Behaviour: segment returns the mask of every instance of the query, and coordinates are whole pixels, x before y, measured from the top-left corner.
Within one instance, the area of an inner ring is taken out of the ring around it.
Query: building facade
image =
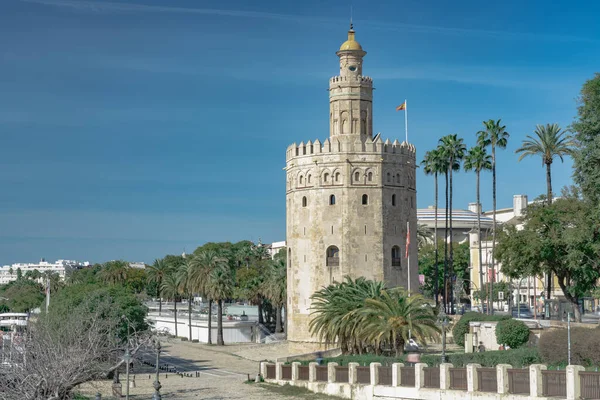
[[[351,26],[347,39],[336,53],[339,58],[339,75],[329,79],[329,137],[322,142],[318,139],[289,146],[286,153],[286,233],[288,268],[287,284],[288,288],[288,339],[292,341],[316,341],[309,332],[312,293],[347,276],[385,281],[389,287],[401,286],[418,290],[416,234],[416,214],[415,147],[408,143],[381,139],[381,134],[373,135],[373,83],[370,77],[363,75],[363,57],[367,54],[355,39],[355,33]],[[408,223],[410,226],[409,258],[405,256]]]
[[[90,262],[82,262],[71,260],[58,260],[54,263],[41,259],[40,262],[34,263],[17,263],[0,267],[0,285],[8,283],[17,279],[19,272],[19,270],[23,277],[29,272],[38,271],[43,274],[47,272],[57,273],[64,280],[67,270],[80,268],[90,266]]]

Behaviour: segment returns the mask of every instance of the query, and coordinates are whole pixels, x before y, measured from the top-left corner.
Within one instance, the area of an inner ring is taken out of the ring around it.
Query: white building
[[[282,249],[285,249],[286,247],[286,241],[280,241],[276,242],[273,242],[268,248],[269,254],[270,254],[272,258]]]
[[[91,265],[89,262],[83,262],[72,260],[58,260],[54,263],[48,262],[43,259],[36,263],[15,263],[11,265],[5,265],[0,268],[0,285],[8,283],[17,279],[19,269],[23,277],[28,272],[32,272],[36,270],[43,274],[47,271],[57,273],[63,280],[65,277],[66,271],[83,267],[87,267]]]

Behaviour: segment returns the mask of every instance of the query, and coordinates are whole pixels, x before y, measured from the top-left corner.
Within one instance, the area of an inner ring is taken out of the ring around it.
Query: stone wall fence
[[[379,363],[372,363],[367,367],[353,362],[344,367],[332,362],[322,366],[313,361],[307,366],[295,361],[290,364],[261,362],[260,371],[266,382],[304,387],[314,392],[350,399],[379,400],[401,399],[412,400],[496,399],[501,400],[564,399],[570,400],[589,399],[600,399],[600,372],[585,371],[584,366],[572,365],[563,370],[548,370],[546,365],[536,364],[523,369],[514,368],[506,363],[492,368],[485,368],[478,364],[469,364],[464,368],[457,368],[447,362],[433,368],[422,362],[409,367],[401,363],[395,363],[390,366],[383,366]]]

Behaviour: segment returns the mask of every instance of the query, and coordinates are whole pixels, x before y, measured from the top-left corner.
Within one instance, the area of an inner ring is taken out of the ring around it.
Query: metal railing
[[[580,379],[581,399],[600,399],[600,372],[585,372],[581,371],[583,372],[579,372]]]
[[[450,389],[459,390],[467,390],[467,375],[466,368],[449,368],[450,380]]]
[[[269,379],[276,379],[276,369],[275,365],[267,365],[266,370],[266,378]]]
[[[309,366],[305,366],[301,365],[302,366],[298,366],[298,380],[304,381],[308,381],[309,379]]]
[[[392,266],[395,267],[401,267],[401,258],[392,258]]]
[[[370,374],[370,367],[362,366],[358,366],[360,367],[356,367],[357,381],[357,383],[362,384],[367,384],[367,385],[371,383]]]
[[[378,368],[379,380],[379,384],[382,385],[387,386],[391,386],[392,384],[392,367],[384,366],[379,366]]]
[[[329,266],[339,266],[339,257],[327,257],[326,261],[326,265]]]
[[[292,380],[292,366],[290,365],[282,365],[281,370],[281,379],[284,380]]]
[[[349,367],[345,366],[346,367],[340,366],[336,366],[335,369],[335,381],[341,383],[348,383],[349,381]]]
[[[478,368],[477,371],[478,387],[480,392],[486,392],[497,393],[498,386],[497,385],[497,373],[495,368]]]
[[[566,373],[564,370],[560,371],[556,371],[542,370],[542,392],[543,396],[548,397],[557,397],[566,398]]]
[[[433,388],[440,389],[440,367],[426,367],[423,369],[424,375],[424,388]]]
[[[514,394],[530,394],[530,374],[528,369],[507,369],[509,386],[509,393]]]
[[[327,382],[328,380],[328,367],[326,366],[316,366],[316,381],[323,382]]]
[[[415,387],[415,368],[413,367],[401,367],[400,370],[401,379],[400,382],[401,386],[414,387]]]

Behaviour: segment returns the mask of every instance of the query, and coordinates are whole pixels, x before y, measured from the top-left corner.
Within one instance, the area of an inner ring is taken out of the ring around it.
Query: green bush
[[[192,343],[199,343],[199,339],[194,339],[193,338]]]
[[[180,337],[180,340],[183,341],[188,341],[188,338],[186,337]]]
[[[506,344],[512,348],[517,348],[527,343],[529,339],[530,331],[524,322],[513,319],[499,321],[496,327],[496,333],[497,343]]]
[[[469,323],[473,321],[485,322],[486,321],[500,321],[505,320],[510,318],[509,316],[491,315],[475,312],[468,312],[463,315],[453,328],[452,332],[455,343],[462,347],[464,346],[464,335],[469,332]]]
[[[521,348],[502,351],[489,351],[473,353],[456,353],[447,355],[447,362],[451,363],[456,367],[464,367],[470,363],[480,364],[484,367],[494,367],[499,364],[509,364],[516,368],[522,368],[532,364],[541,363],[541,358],[536,348]],[[441,357],[438,355],[425,355],[421,357],[421,362],[426,363],[430,366],[438,366],[441,362]]]
[[[571,330],[571,364],[587,366],[600,366],[600,333],[598,328],[594,329],[581,327],[573,327]],[[567,329],[558,329],[542,333],[538,346],[540,354],[544,363],[551,365],[567,365],[568,361],[568,334]]]

